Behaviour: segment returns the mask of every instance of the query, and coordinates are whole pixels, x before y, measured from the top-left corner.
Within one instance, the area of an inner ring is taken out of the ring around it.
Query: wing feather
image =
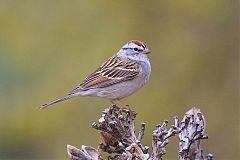
[[[134,62],[127,60],[122,60],[120,57],[114,56],[109,59],[96,70],[91,74],[87,77],[86,77],[84,81],[78,85],[78,87],[71,91],[69,94],[73,94],[78,92],[82,90],[86,90],[94,88],[100,88],[107,87],[111,85],[115,84],[134,79],[139,73],[139,65],[135,62]]]

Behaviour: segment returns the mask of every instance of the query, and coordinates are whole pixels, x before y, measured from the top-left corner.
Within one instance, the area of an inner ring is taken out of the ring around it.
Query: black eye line
[[[124,50],[131,49],[135,51],[143,51],[143,50],[136,47],[132,48],[121,48]]]
[[[143,49],[140,49],[135,47],[134,50],[135,51],[143,51]]]

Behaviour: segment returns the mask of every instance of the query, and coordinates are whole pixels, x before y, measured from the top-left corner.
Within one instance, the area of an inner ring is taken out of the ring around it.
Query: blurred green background
[[[46,110],[37,110],[36,107],[48,101],[63,95],[72,89],[91,72],[109,57],[119,50],[121,46],[131,39],[139,39],[145,42],[151,50],[152,75],[149,84],[136,93],[123,101],[131,106],[138,112],[137,127],[142,121],[147,123],[147,128],[143,143],[151,147],[151,134],[156,124],[168,119],[172,125],[172,117],[176,115],[181,117],[191,106],[198,106],[204,114],[207,122],[207,132],[210,140],[203,141],[204,153],[213,153],[216,159],[232,160],[237,159],[239,150],[238,145],[239,128],[238,109],[238,11],[238,1],[233,0],[171,1],[167,0],[145,1],[134,0],[128,1],[123,0],[119,1],[55,0],[21,0],[0,0],[0,159],[67,159],[66,145],[71,144],[77,146],[84,144],[96,147],[101,141],[97,132],[90,125],[99,118],[102,110],[111,105],[107,101],[97,98],[80,97],[57,105]],[[176,159],[178,149],[177,136],[171,140],[167,148],[167,154],[165,159]]]

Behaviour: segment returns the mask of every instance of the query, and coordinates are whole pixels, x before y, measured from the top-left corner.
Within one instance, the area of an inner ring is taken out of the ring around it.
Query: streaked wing
[[[120,57],[116,56],[112,57],[102,65],[95,71],[87,77],[86,78],[79,86],[70,92],[70,94],[76,93],[80,90],[87,90],[93,88],[100,88],[107,87],[111,85],[134,79],[138,74],[139,72],[139,67],[137,63],[126,60],[123,61]]]

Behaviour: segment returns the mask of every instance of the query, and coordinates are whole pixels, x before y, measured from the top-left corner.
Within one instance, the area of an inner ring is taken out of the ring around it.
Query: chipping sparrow
[[[81,96],[93,96],[102,97],[109,100],[114,104],[121,99],[131,95],[144,85],[149,79],[151,71],[150,61],[149,63],[148,55],[150,51],[144,43],[138,40],[131,40],[121,48],[119,52],[109,59],[104,63],[96,70],[92,73],[81,83],[73,90],[67,95],[59,98],[43,105],[38,108],[42,109],[46,108],[51,105],[67,100],[74,97]]]

